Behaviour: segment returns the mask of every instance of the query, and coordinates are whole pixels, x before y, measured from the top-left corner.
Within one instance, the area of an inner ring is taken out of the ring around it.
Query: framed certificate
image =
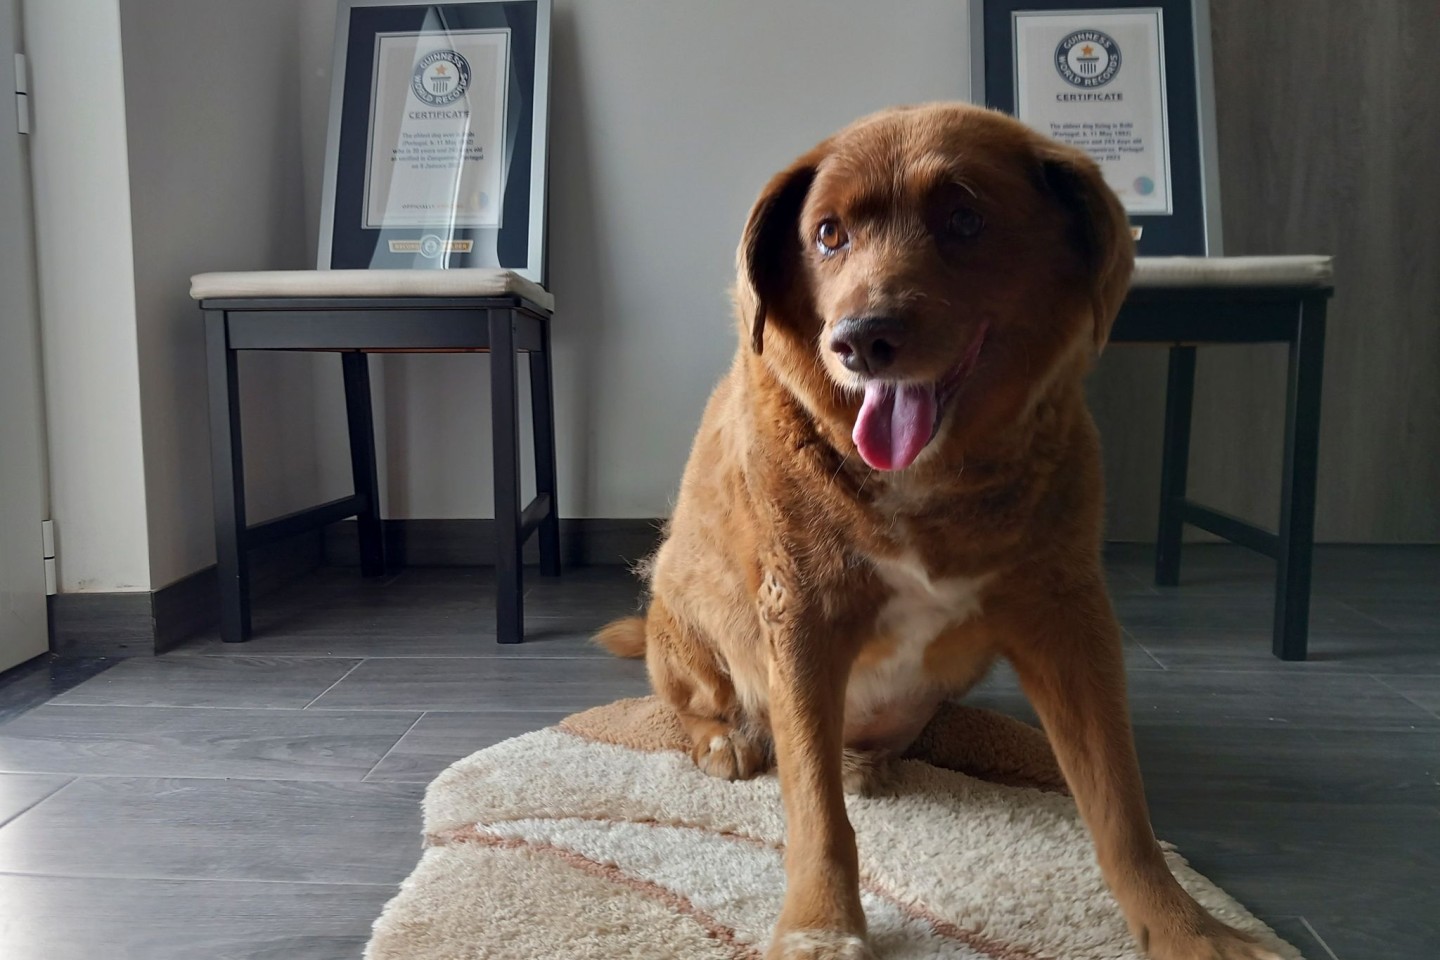
[[[1219,255],[1221,245],[1207,1],[1203,0],[1121,0],[1103,4],[1071,0],[975,0],[973,14],[975,99],[1010,113],[1041,132],[1090,153],[1129,213],[1141,255]]]
[[[543,284],[548,95],[550,0],[468,0],[452,3],[414,2],[407,0],[340,0],[319,249],[320,268],[435,268],[499,266]]]

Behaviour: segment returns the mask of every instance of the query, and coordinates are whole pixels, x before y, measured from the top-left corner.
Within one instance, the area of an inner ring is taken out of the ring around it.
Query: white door
[[[32,227],[26,145],[18,127],[16,108],[10,106],[12,68],[20,34],[16,0],[0,0],[0,671],[47,651],[48,645],[41,522],[45,515],[45,468],[42,431],[43,417]]]

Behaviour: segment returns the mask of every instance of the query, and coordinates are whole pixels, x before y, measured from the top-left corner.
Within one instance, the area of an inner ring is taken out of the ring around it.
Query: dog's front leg
[[[1152,831],[1133,742],[1125,689],[1122,637],[1097,572],[1092,588],[1030,608],[1015,617],[1006,652],[1042,722],[1080,812],[1091,833],[1102,872],[1142,949],[1155,960],[1279,960],[1273,953],[1212,917],[1174,880]]]
[[[842,745],[845,690],[853,653],[833,636],[828,626],[812,617],[775,577],[768,577],[761,596],[761,613],[769,654],[770,717],[787,824],[786,870],[787,888],[783,908],[767,956],[771,960],[860,960],[871,956],[865,944],[865,920],[859,896],[858,859],[854,833],[846,813],[842,784]]]

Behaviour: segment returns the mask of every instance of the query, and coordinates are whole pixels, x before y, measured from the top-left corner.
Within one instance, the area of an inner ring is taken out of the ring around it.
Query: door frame
[[[48,482],[34,219],[27,137],[19,131],[21,112],[28,118],[28,79],[12,67],[22,42],[20,0],[0,0],[0,76],[16,76],[15,106],[0,108],[0,287],[7,301],[0,310],[0,408],[11,412],[0,418],[0,591],[0,671],[49,651],[46,564],[42,523],[48,516]]]

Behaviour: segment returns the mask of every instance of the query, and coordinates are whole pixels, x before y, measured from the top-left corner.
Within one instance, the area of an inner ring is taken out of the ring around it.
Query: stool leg
[[[222,311],[205,311],[205,318],[214,519],[220,604],[221,639],[226,642],[244,642],[251,634],[249,565],[246,544],[247,521],[246,517],[239,394],[236,352],[229,349],[226,314]]]
[[[362,573],[366,577],[382,576],[386,570],[385,544],[381,514],[375,446],[372,399],[369,374],[368,355],[362,352],[352,351],[341,354],[346,404],[353,483],[355,492],[366,499],[364,509],[357,516],[357,523]]]
[[[494,520],[496,551],[497,605],[497,638],[500,643],[520,643],[523,639],[523,593],[521,540],[520,462],[516,365],[513,311],[506,309],[488,310],[491,366],[491,402],[494,479]]]
[[[1155,566],[1155,581],[1158,585],[1173,586],[1178,584],[1183,524],[1182,513],[1187,487],[1196,351],[1194,346],[1170,347],[1164,429],[1160,499]]]
[[[549,511],[538,527],[541,576],[558,577],[561,571],[559,532],[558,490],[556,474],[555,435],[550,321],[548,317],[541,321],[541,349],[529,353],[532,416],[533,421],[537,492],[549,496]]]
[[[1326,304],[1324,298],[1316,297],[1302,301],[1295,339],[1290,343],[1286,412],[1285,446],[1278,544],[1275,620],[1273,635],[1273,655],[1283,660],[1305,660],[1307,653],[1321,394],[1323,367]]]

